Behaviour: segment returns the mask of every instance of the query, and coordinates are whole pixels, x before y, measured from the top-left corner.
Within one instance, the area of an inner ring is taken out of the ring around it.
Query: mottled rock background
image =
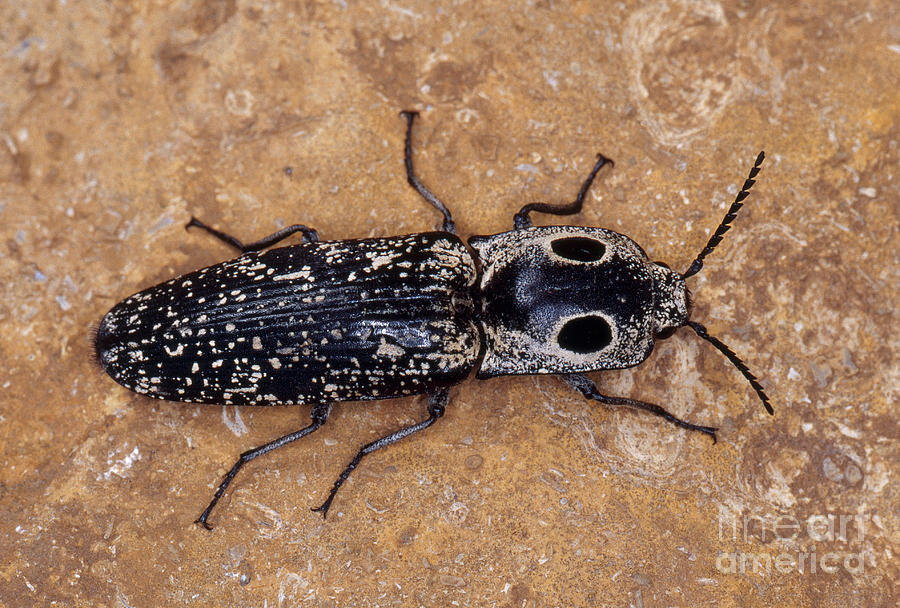
[[[510,11],[506,2],[253,2],[61,2],[42,0],[0,7],[0,604],[79,606],[895,606],[898,595],[898,299],[900,17],[894,0],[815,3],[687,0],[655,3],[532,2]],[[311,512],[360,444],[423,415],[421,399],[342,405],[319,433],[247,467],[212,518],[212,534],[191,524],[239,452],[305,425],[309,408],[241,409],[159,403],[118,388],[91,360],[91,327],[115,301],[143,287],[234,255],[214,239],[182,229],[192,213],[251,240],[297,220],[318,228],[327,239],[431,230],[439,219],[405,184],[402,163],[403,107],[423,110],[415,151],[421,176],[452,207],[463,235],[503,231],[522,202],[570,200],[600,151],[618,161],[593,187],[584,213],[565,222],[607,226],[633,236],[654,257],[683,269],[702,247],[761,148],[769,153],[760,180],[736,226],[692,285],[698,317],[744,356],[771,392],[777,416],[768,417],[745,382],[716,351],[685,330],[659,346],[649,361],[633,370],[595,375],[605,392],[654,401],[693,421],[722,427],[718,446],[645,415],[593,406],[551,377],[471,381],[456,388],[446,418],[427,433],[369,458],[342,491],[327,523]]]

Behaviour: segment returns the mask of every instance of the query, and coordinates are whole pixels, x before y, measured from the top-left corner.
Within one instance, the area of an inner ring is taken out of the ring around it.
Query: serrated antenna
[[[732,223],[755,182],[755,178],[759,172],[761,164],[766,156],[762,150],[758,155],[741,189],[736,196],[734,201],[719,225],[704,248],[692,263],[687,271],[681,275],[685,279],[696,274],[702,269],[704,260],[722,240],[724,235],[731,228],[730,224]]]
[[[762,386],[755,375],[751,372],[747,366],[727,345],[717,338],[709,334],[707,330],[702,324],[692,321],[687,321],[686,325],[690,327],[703,339],[709,342],[727,357],[749,382],[762,402],[766,410],[770,415],[774,415],[774,410],[769,399]]]

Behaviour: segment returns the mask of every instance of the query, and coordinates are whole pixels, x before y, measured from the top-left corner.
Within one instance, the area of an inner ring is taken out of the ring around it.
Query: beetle
[[[685,273],[677,273],[661,262],[652,262],[641,247],[626,236],[607,229],[575,226],[534,226],[529,215],[536,212],[560,216],[578,214],[598,171],[613,161],[600,154],[571,204],[526,203],[514,216],[513,231],[469,238],[467,247],[457,234],[449,208],[414,174],[411,133],[417,112],[403,111],[406,124],[404,159],[408,183],[443,216],[441,230],[393,237],[321,242],[315,229],[296,223],[248,245],[192,217],[186,228],[200,228],[241,252],[239,257],[173,279],[137,293],[115,305],[101,320],[94,337],[96,359],[117,383],[152,398],[186,402],[243,405],[311,404],[310,425],[243,453],[218,486],[211,501],[196,522],[209,529],[208,517],[238,472],[249,461],[312,433],[326,422],[334,402],[385,399],[426,393],[427,418],[364,445],[336,479],[325,501],[313,510],[325,517],[340,487],[366,455],[429,427],[445,413],[450,387],[474,373],[477,379],[506,375],[556,374],[586,398],[612,406],[626,406],[650,412],[678,426],[716,438],[716,428],[686,422],[656,404],[602,394],[584,372],[630,368],[647,359],[657,339],[665,339],[685,325],[722,352],[749,382],[770,415],[774,411],[762,385],[732,350],[690,317],[691,299],[685,280],[700,271],[706,258],[722,240],[751,189],[765,156],[761,151],[725,217]],[[267,248],[298,232],[302,243],[274,249]]]

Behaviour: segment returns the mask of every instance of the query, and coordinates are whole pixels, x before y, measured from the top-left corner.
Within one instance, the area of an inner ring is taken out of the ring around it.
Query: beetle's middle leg
[[[208,530],[212,529],[207,520],[211,512],[225,492],[240,469],[248,462],[262,455],[299,439],[315,431],[325,423],[331,410],[332,404],[317,404],[312,407],[310,415],[311,419],[310,425],[298,431],[289,434],[256,448],[246,451],[240,455],[238,460],[227,474],[215,492],[212,500],[200,516],[195,522],[201,524]]]
[[[428,408],[428,418],[421,422],[404,428],[363,446],[339,476],[335,482],[326,500],[318,507],[312,509],[312,511],[322,513],[323,518],[325,518],[338,490],[349,477],[352,471],[357,467],[364,456],[427,428],[443,415],[449,398],[449,388],[442,388],[429,395]]]
[[[663,418],[676,425],[689,430],[696,431],[709,435],[715,443],[717,441],[716,428],[697,425],[682,420],[671,414],[663,408],[657,405],[632,399],[606,396],[600,393],[593,381],[581,374],[568,374],[561,377],[565,382],[577,390],[585,397],[612,406],[626,406],[643,410]]]
[[[407,121],[407,127],[405,141],[404,159],[406,170],[408,183],[430,204],[442,214],[444,218],[441,228],[444,231],[456,234],[455,224],[452,218],[451,213],[444,203],[420,181],[414,172],[412,157],[412,129],[414,120],[418,113],[414,111],[402,111],[401,114]]]
[[[528,228],[533,225],[529,215],[533,211],[555,215],[570,215],[579,213],[582,209],[585,196],[599,170],[606,164],[614,165],[614,161],[598,153],[597,160],[590,173],[582,185],[574,201],[566,204],[530,203],[525,205],[514,216],[514,228],[518,230]]]
[[[317,231],[304,225],[296,224],[286,227],[274,233],[256,241],[246,244],[235,237],[207,225],[193,216],[190,221],[186,224],[185,228],[197,227],[207,232],[228,245],[234,247],[242,253],[261,250],[271,246],[298,232],[303,232],[303,242],[317,242],[319,238]]]

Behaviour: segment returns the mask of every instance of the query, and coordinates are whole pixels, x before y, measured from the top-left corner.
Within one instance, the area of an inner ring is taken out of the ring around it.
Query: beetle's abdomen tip
[[[130,390],[156,398],[168,398],[154,394],[154,389],[147,384],[146,368],[140,367],[146,358],[129,327],[117,305],[102,318],[93,335],[93,357],[101,368],[118,384]]]
[[[106,369],[112,347],[116,341],[114,333],[111,329],[108,321],[109,315],[108,312],[94,329],[92,343],[94,357],[101,366]]]
[[[116,316],[114,310],[107,313],[95,328],[93,338],[93,357],[100,366],[114,379],[121,384],[125,384],[116,363],[127,345],[117,328]]]

